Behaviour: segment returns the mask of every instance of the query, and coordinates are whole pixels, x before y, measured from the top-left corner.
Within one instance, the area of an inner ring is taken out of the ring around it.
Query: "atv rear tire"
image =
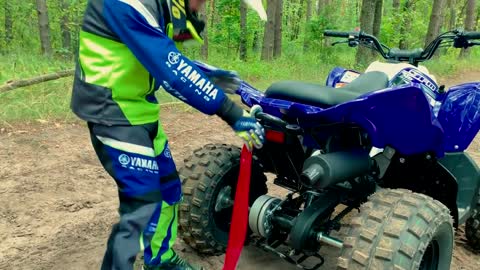
[[[479,251],[480,251],[480,207],[477,207],[477,209],[473,215],[468,219],[467,219],[465,227],[465,232],[468,243],[474,250]]]
[[[196,150],[193,155],[186,159],[183,167],[179,170],[183,186],[184,199],[180,206],[179,223],[179,232],[184,241],[199,253],[211,255],[218,255],[224,253],[227,245],[232,211],[234,207],[229,207],[217,212],[214,207],[219,193],[227,186],[231,186],[231,199],[234,199],[239,172],[240,158],[240,150],[237,146],[225,145],[214,145],[210,144]],[[250,188],[250,206],[260,196],[267,193],[266,178],[261,167],[254,157],[252,164],[252,174]]]
[[[453,222],[447,207],[430,197],[407,190],[398,189],[394,190],[388,189],[383,189],[370,196],[368,202],[362,205],[358,214],[354,217],[349,225],[341,255],[338,261],[338,269],[450,269],[453,247],[454,232],[453,227]]]

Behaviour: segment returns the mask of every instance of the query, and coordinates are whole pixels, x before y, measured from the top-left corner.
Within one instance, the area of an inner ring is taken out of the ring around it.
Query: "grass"
[[[342,66],[348,68],[356,68],[352,65],[355,57],[355,51],[348,48],[337,47],[333,48],[326,48],[319,52],[313,52],[305,55],[299,50],[286,50],[280,59],[269,62],[264,62],[251,58],[247,63],[237,60],[226,61],[220,54],[211,54],[208,63],[217,66],[227,69],[235,70],[247,81],[259,89],[266,89],[272,82],[280,80],[297,80],[324,83],[329,71],[336,66]],[[58,80],[18,89],[4,93],[0,93],[0,126],[27,121],[56,121],[65,122],[72,121],[77,118],[70,112],[70,99],[72,83],[72,77]],[[21,54],[14,53],[0,59],[0,86],[7,81],[27,78],[60,70],[73,68],[73,60],[62,58],[46,58],[35,55]],[[451,76],[467,70],[480,69],[480,52],[474,52],[471,57],[465,60],[457,60],[458,50],[446,54],[425,64],[435,76]],[[177,102],[178,100],[166,93],[159,91],[157,97],[161,103]]]

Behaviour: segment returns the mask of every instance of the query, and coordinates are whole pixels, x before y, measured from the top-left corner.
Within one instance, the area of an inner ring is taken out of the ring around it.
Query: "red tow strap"
[[[252,159],[252,152],[250,152],[246,146],[244,146],[241,153],[240,160],[240,171],[236,191],[230,228],[229,237],[223,270],[235,270],[243,248],[247,232],[248,220],[249,195]]]

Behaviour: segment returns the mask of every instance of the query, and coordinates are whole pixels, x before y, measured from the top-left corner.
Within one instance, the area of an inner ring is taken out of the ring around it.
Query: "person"
[[[201,33],[205,25],[197,16],[197,12],[206,0],[89,0],[85,12],[79,40],[79,47],[71,101],[71,110],[87,123],[93,147],[103,167],[115,181],[118,187],[120,221],[112,227],[101,269],[116,270],[132,269],[138,253],[143,250],[144,258],[144,269],[202,269],[180,258],[172,248],[177,235],[178,206],[182,198],[181,183],[169,147],[167,137],[159,121],[159,105],[154,95],[158,89],[162,89],[205,114],[218,116],[231,126],[234,132],[243,139],[250,149],[262,147],[264,131],[260,124],[244,110],[229,98],[223,88],[238,87],[238,80],[233,72],[225,72],[206,74],[192,61],[183,55],[177,47],[191,40],[202,40]]]

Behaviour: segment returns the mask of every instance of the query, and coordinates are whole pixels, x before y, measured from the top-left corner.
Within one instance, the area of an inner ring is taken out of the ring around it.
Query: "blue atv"
[[[353,47],[360,45],[374,49],[386,59],[387,63],[373,62],[364,73],[340,68],[333,69],[324,85],[292,81],[276,82],[263,93],[244,81],[237,93],[266,129],[266,143],[262,149],[255,150],[251,178],[248,243],[257,245],[304,269],[318,269],[325,260],[318,254],[319,248],[333,247],[342,249],[337,264],[339,269],[450,269],[454,242],[454,229],[466,223],[466,235],[472,247],[480,250],[480,225],[479,202],[480,170],[472,158],[465,152],[480,129],[480,82],[462,84],[446,90],[420,63],[430,59],[438,48],[452,45],[456,48],[468,48],[479,44],[480,32],[465,32],[456,30],[439,35],[426,49],[408,51],[388,48],[373,36],[360,32],[345,32],[325,31],[326,36],[345,38],[344,42]],[[231,220],[233,200],[239,169],[240,149],[233,145],[210,145],[196,150],[179,171],[183,180],[185,199],[180,209],[180,231],[184,241],[202,254],[219,254],[225,252]],[[273,183],[291,191],[284,199],[268,195],[266,172],[275,175]],[[341,230],[343,236],[335,238],[335,232]]]

